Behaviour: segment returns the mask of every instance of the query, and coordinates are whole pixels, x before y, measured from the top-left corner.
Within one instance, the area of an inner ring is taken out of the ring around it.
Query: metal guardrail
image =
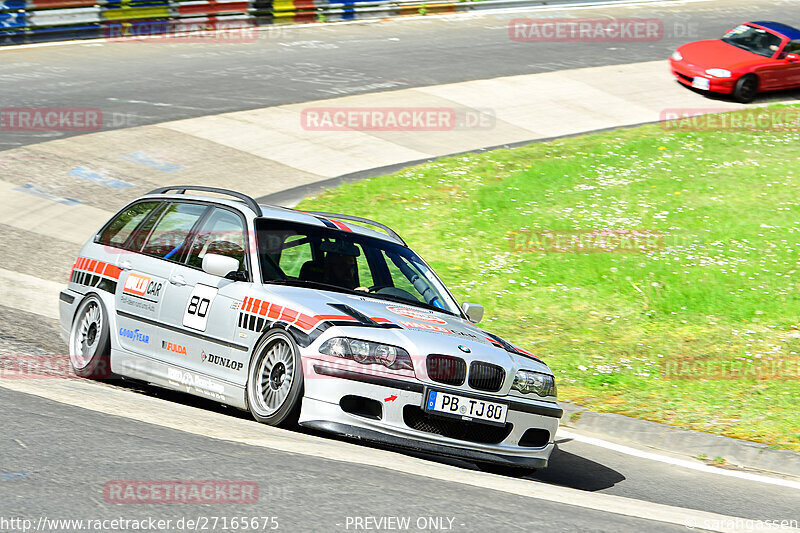
[[[426,14],[470,12],[489,9],[588,4],[611,4],[630,0],[468,0],[464,1],[442,0],[168,0],[0,0],[0,45],[18,44],[57,40],[136,37],[201,30],[209,31],[246,28],[274,24],[293,24],[313,22],[329,22]],[[662,0],[638,0],[657,2]]]

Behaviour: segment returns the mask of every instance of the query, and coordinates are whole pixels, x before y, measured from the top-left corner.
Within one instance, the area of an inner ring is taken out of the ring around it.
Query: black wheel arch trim
[[[67,304],[71,304],[75,301],[76,297],[73,295],[65,291],[61,291],[59,295],[59,300],[66,302]]]

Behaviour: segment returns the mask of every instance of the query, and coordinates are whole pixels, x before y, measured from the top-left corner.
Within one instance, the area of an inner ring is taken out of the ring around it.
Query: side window
[[[240,265],[239,270],[246,271],[246,250],[245,231],[241,217],[226,209],[216,208],[211,215],[203,224],[194,239],[187,261],[188,265],[197,268],[202,268],[203,259],[207,253],[212,253],[232,257],[238,260]]]
[[[313,256],[309,237],[303,235],[295,234],[289,236],[284,242],[278,263],[282,271],[287,275],[294,278],[299,278],[305,264],[312,262]],[[305,269],[314,268],[310,264]]]
[[[793,40],[788,43],[787,43],[785,51],[786,54],[800,54],[800,40]]]
[[[165,259],[177,260],[185,250],[185,242],[190,231],[207,209],[205,205],[185,203],[173,203],[167,209],[150,234],[142,249],[142,253]]]
[[[153,211],[161,202],[140,202],[129,207],[118,214],[106,227],[98,239],[98,243],[115,247],[122,247],[128,238],[149,213]]]

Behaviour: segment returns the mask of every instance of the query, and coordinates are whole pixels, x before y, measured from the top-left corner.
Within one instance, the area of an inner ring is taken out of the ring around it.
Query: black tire
[[[526,477],[536,472],[536,468],[519,467],[493,463],[477,463],[478,468],[482,471],[493,474],[519,478]]]
[[[253,417],[259,422],[274,426],[291,427],[296,425],[300,412],[304,381],[300,354],[296,343],[290,334],[282,330],[273,330],[265,335],[254,348],[249,367],[246,391],[247,405]]]
[[[108,314],[102,301],[97,295],[91,294],[80,303],[73,319],[69,339],[69,354],[71,367],[78,376],[93,379],[106,379],[112,376],[110,364],[110,342]]]
[[[741,77],[736,83],[733,95],[735,100],[741,103],[749,103],[755,100],[758,92],[759,82],[758,77],[752,74],[748,74]]]

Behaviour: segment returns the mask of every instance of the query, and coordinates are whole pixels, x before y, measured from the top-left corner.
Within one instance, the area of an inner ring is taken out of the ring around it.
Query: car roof
[[[367,219],[353,220],[360,217],[351,217],[347,215],[339,215],[332,213],[307,212],[289,208],[264,204],[260,204],[263,214],[261,218],[283,220],[326,227],[332,229],[336,229],[346,232],[350,232],[389,241],[406,246],[405,242],[393,230],[378,223]],[[364,224],[374,225],[385,229],[386,233],[366,227]]]
[[[186,192],[193,189],[189,187],[158,188],[144,196],[144,198],[160,198],[172,200],[189,200],[228,206],[244,213],[250,218],[274,219],[301,223],[354,233],[392,242],[403,246],[407,246],[401,237],[390,228],[377,222],[359,217],[329,213],[307,212],[280,206],[265,204],[259,204],[253,199],[236,192],[236,199],[188,193]],[[197,187],[201,192],[205,191],[220,194],[230,194],[234,191],[227,191],[223,189],[203,188]],[[376,231],[369,226],[379,227],[384,231]],[[177,190],[177,193],[170,193],[169,190]]]
[[[755,21],[750,24],[755,24],[777,33],[781,34],[787,37],[791,40],[795,40],[800,39],[800,30],[786,24],[770,21]]]

